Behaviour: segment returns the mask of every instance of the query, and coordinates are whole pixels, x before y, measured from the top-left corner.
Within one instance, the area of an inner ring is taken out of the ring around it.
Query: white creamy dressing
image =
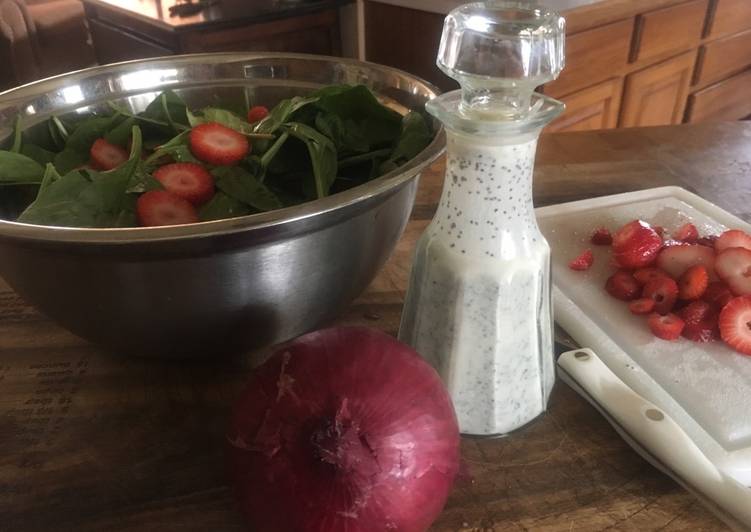
[[[437,213],[418,243],[399,336],[425,357],[440,373],[452,397],[462,433],[478,435],[501,435],[525,425],[545,410],[554,379],[549,277],[550,251],[536,224],[532,202],[532,174],[537,134],[522,137],[485,139],[448,132],[446,179]]]

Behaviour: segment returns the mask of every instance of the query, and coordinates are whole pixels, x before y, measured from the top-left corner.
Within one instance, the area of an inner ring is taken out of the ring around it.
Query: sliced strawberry
[[[725,283],[721,281],[716,281],[708,284],[707,288],[702,298],[711,305],[718,311],[720,310],[734,297],[732,293]]]
[[[641,291],[641,287],[628,270],[618,270],[607,279],[605,287],[606,291],[612,296],[618,299],[626,301],[630,301],[638,298]]]
[[[717,274],[727,285],[733,294],[738,296],[751,294],[751,250],[740,247],[726,249],[718,254],[715,264],[715,269]]]
[[[213,165],[226,166],[235,164],[244,158],[250,150],[250,144],[245,136],[234,130],[214,122],[197,125],[190,132],[189,137],[190,151],[200,160]]]
[[[704,265],[708,272],[712,272],[714,268],[715,256],[713,249],[696,244],[683,244],[669,246],[662,249],[657,258],[656,265],[670,275],[673,279],[679,279],[682,274],[689,268],[694,265],[700,264]]]
[[[741,296],[733,299],[722,309],[719,318],[719,329],[721,338],[731,347],[737,351],[747,355],[751,355],[751,297],[747,296]]]
[[[655,303],[654,311],[663,315],[669,313],[672,309],[678,297],[678,287],[675,281],[668,277],[653,279],[645,285],[642,292],[642,297],[654,299]]]
[[[676,313],[680,318],[684,320],[685,324],[682,334],[685,337],[695,342],[707,342],[712,340],[717,334],[717,313],[708,302],[700,301],[694,301]]]
[[[269,112],[268,108],[261,105],[250,107],[248,112],[247,119],[249,123],[254,123],[259,121],[268,116]]]
[[[662,239],[649,224],[640,220],[635,220],[620,228],[613,236],[612,250],[614,260],[623,268],[638,268],[650,265],[655,259],[662,245]]]
[[[702,245],[714,248],[715,243],[718,238],[719,238],[718,235],[706,235],[708,236],[704,236],[697,239],[696,243]]]
[[[90,149],[90,159],[93,167],[100,170],[110,170],[115,168],[127,161],[129,156],[127,151],[123,148],[109,142],[103,138],[98,138],[92,145]]]
[[[717,239],[714,244],[716,252],[719,253],[727,249],[737,247],[751,250],[751,236],[743,231],[734,229],[723,232]]]
[[[667,340],[674,340],[680,337],[685,325],[684,321],[681,318],[674,314],[661,315],[657,313],[652,313],[648,319],[648,325],[653,334],[659,338]]]
[[[696,243],[699,237],[698,231],[695,225],[690,223],[686,223],[679,228],[673,235],[674,239],[682,242],[691,243]]]
[[[172,193],[165,190],[154,190],[143,193],[138,199],[136,205],[136,210],[139,221],[143,226],[159,226],[184,224],[198,222],[198,216],[194,207],[190,202]]]
[[[600,227],[595,230],[592,234],[590,238],[590,242],[594,245],[611,245],[613,241],[612,235],[608,229],[604,227]]]
[[[641,298],[630,302],[628,306],[631,313],[638,315],[642,315],[651,313],[654,309],[655,305],[654,299],[650,298]]]
[[[194,205],[198,206],[208,201],[214,195],[214,180],[212,175],[204,168],[198,164],[192,163],[174,163],[162,166],[153,173],[153,177],[161,183],[166,190],[188,201]]]
[[[680,278],[678,283],[679,287],[679,298],[686,300],[692,300],[700,298],[704,294],[709,282],[709,277],[705,266],[698,264],[687,269]]]
[[[577,257],[569,262],[569,268],[573,270],[580,271],[586,270],[590,268],[594,261],[593,253],[590,249],[586,249]]]
[[[633,273],[633,277],[642,285],[646,285],[650,281],[662,277],[669,277],[667,273],[660,269],[655,267],[647,267],[638,269]]]

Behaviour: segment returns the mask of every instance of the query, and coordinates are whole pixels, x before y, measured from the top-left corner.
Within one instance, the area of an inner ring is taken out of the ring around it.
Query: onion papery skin
[[[384,333],[363,327],[338,327],[311,333],[279,348],[265,363],[252,371],[248,387],[233,409],[231,427],[227,435],[234,488],[241,508],[253,532],[417,532],[426,530],[442,510],[459,468],[459,430],[451,400],[436,371],[413,350]]]

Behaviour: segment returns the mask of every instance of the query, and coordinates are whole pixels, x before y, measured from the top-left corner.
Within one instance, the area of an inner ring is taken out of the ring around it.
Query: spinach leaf
[[[185,128],[188,124],[187,106],[180,96],[171,90],[166,90],[157,96],[138,116],[142,118],[157,121],[169,126],[178,131]]]
[[[104,136],[107,141],[113,144],[121,146],[126,146],[130,138],[133,126],[137,124],[138,119],[133,116],[128,116],[116,126],[109,130]]]
[[[99,138],[104,137],[107,132],[116,125],[118,120],[123,118],[117,115],[110,116],[94,116],[81,121],[75,127],[68,137],[63,150],[55,155],[53,162],[58,171],[64,174],[84,164],[89,160],[91,145]]]
[[[276,195],[251,173],[239,167],[217,167],[212,170],[215,180],[216,187],[230,197],[260,211],[268,211],[284,207]]]
[[[20,153],[32,159],[41,165],[45,165],[53,161],[55,153],[47,150],[34,144],[24,141],[22,145]]]
[[[380,173],[386,173],[396,168],[417,155],[432,141],[433,135],[427,122],[422,114],[415,112],[410,112],[403,118],[401,134],[392,153],[387,160],[382,163],[379,169]]]
[[[68,136],[67,130],[58,117],[54,116],[48,120],[48,130],[52,143],[53,149],[62,149],[65,147]]]
[[[310,156],[315,184],[317,198],[327,197],[330,188],[336,178],[337,170],[337,153],[333,142],[326,136],[311,127],[301,123],[291,122],[284,126],[285,131],[305,143]]]
[[[251,209],[244,203],[228,195],[221,191],[217,191],[208,203],[201,207],[198,214],[201,221],[209,221],[243,216],[252,213]]]
[[[216,122],[220,124],[244,134],[249,134],[253,133],[253,126],[245,120],[231,112],[223,109],[213,108],[210,107],[203,110],[201,116],[189,115],[191,125],[194,127],[199,124],[209,122]]]
[[[340,156],[343,153],[363,153],[368,152],[370,148],[370,144],[368,140],[362,132],[360,127],[351,119],[345,121],[338,115],[331,113],[319,112],[315,118],[315,125],[316,129],[327,136],[333,141]]]
[[[16,118],[14,125],[13,143],[9,151],[16,153],[20,153],[22,145],[21,117],[20,113]]]
[[[318,96],[312,96],[308,97],[294,97],[290,99],[284,100],[277,104],[264,119],[255,124],[254,129],[254,133],[273,133],[281,127],[285,123],[292,119],[293,115],[298,111],[308,105],[318,100]]]
[[[149,168],[159,164],[160,160],[168,156],[178,162],[199,162],[192,154],[189,147],[189,135],[190,131],[186,130],[174,137],[164,144],[158,146],[152,154],[145,160],[144,165]]]
[[[31,158],[23,154],[10,151],[0,151],[0,184],[36,184],[41,183],[45,170],[43,166]]]
[[[133,196],[129,196],[126,191],[140,165],[141,141],[141,134],[138,126],[132,129],[132,149],[129,159],[118,168],[104,172],[90,171],[72,171],[60,176],[52,165],[48,166],[37,197],[33,203],[19,216],[19,221],[27,223],[77,227],[117,227],[127,224],[132,225],[135,202]]]

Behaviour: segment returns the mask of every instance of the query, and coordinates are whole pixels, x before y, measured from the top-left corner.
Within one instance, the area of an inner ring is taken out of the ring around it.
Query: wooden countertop
[[[222,531],[243,529],[225,480],[223,456],[224,434],[229,405],[241,389],[249,363],[241,358],[212,364],[163,362],[114,357],[62,330],[22,302],[9,288],[0,286],[0,531],[138,531],[143,530]],[[672,480],[650,466],[626,445],[592,407],[559,381],[554,391],[548,413],[531,427],[507,439],[463,441],[462,450],[469,476],[458,484],[433,531],[592,530],[725,530],[724,526]],[[544,135],[540,144],[535,191],[538,205],[672,184],[683,186],[751,221],[751,123],[706,124],[697,125]],[[364,324],[396,334],[414,243],[435,210],[442,183],[443,161],[439,161],[423,176],[413,217],[393,256],[369,288],[343,315],[338,323]]]

